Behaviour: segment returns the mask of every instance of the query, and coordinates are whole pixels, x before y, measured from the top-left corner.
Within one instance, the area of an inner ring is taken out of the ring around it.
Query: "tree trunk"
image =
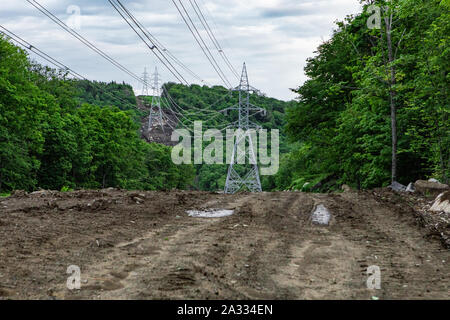
[[[391,33],[392,29],[392,15],[391,19],[387,18],[385,19],[386,25],[386,31],[388,51],[388,59],[390,71],[389,91],[390,97],[391,121],[392,152],[391,175],[391,180],[392,182],[396,181],[397,177],[397,114],[397,110],[395,101],[396,95],[394,88],[393,88],[396,83],[396,71],[393,65],[394,59]]]
[[[442,141],[443,135],[439,133],[439,145],[441,162],[441,166],[443,183],[448,184],[449,184],[449,177],[447,173],[448,173],[449,166],[450,164],[449,151],[448,147],[445,145],[443,139]],[[448,114],[444,112],[444,119],[443,121],[444,125],[448,123]],[[446,130],[444,130],[444,137],[446,132],[449,132]]]

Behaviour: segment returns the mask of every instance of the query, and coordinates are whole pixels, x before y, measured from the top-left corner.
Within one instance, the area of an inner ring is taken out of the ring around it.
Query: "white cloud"
[[[296,96],[288,89],[298,87],[305,79],[303,69],[306,59],[311,56],[322,40],[328,39],[334,27],[334,21],[343,19],[346,15],[358,12],[361,8],[357,0],[196,0],[203,10],[232,63],[239,70],[244,60],[247,64],[251,84],[271,96],[283,99],[290,99]],[[6,0],[2,2],[0,13],[0,23],[37,47],[90,79],[105,81],[125,81],[140,89],[136,81],[107,62],[65,32],[25,1]],[[99,0],[37,0],[65,22],[69,17],[66,10],[69,5],[77,5],[81,8],[82,22],[80,33],[133,72],[140,75],[145,67],[152,71],[157,60],[131,29],[112,8],[107,1]],[[121,0],[149,30],[176,56],[204,79],[215,84],[220,84],[218,76],[203,54],[170,0]],[[237,81],[217,55],[217,59],[230,80],[237,85]],[[158,64],[165,80],[175,80],[168,71]],[[190,5],[188,0],[183,0],[187,9]],[[203,32],[211,48],[214,47]],[[192,18],[197,18],[193,11]],[[194,81],[186,75],[187,79]]]

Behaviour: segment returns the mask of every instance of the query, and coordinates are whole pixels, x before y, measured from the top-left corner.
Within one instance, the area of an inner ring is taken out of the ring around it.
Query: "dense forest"
[[[306,187],[324,191],[336,188],[343,183],[356,188],[370,188],[389,185],[394,179],[406,185],[420,178],[431,177],[449,183],[450,147],[449,99],[450,57],[449,39],[450,35],[450,2],[437,0],[395,0],[391,1],[365,1],[364,12],[338,23],[331,39],[325,42],[317,49],[316,56],[308,60],[305,71],[309,79],[295,91],[299,94],[298,104],[288,110],[287,119],[287,132],[291,142],[298,146],[293,151],[283,156],[276,184],[277,189],[301,189],[309,182]],[[376,12],[370,10],[369,3],[380,6],[380,29],[368,27]]]
[[[12,190],[21,189],[30,191],[39,188],[63,190],[78,188],[95,188],[114,187],[152,190],[184,188],[193,181],[195,172],[192,166],[177,166],[172,163],[170,156],[170,148],[162,145],[148,144],[141,140],[138,131],[140,126],[135,119],[137,113],[134,94],[130,86],[71,80],[62,72],[40,65],[30,60],[25,52],[12,44],[4,38],[0,37],[0,193],[6,193]]]
[[[345,184],[358,189],[386,186],[395,181],[405,184],[418,179],[432,177],[448,184],[450,171],[449,72],[450,0],[394,0],[390,1],[363,1],[364,11],[338,22],[330,40],[321,44],[312,58],[308,59],[305,69],[308,80],[295,90],[298,97],[295,101],[284,102],[261,94],[251,94],[251,103],[265,109],[266,113],[257,114],[251,119],[266,129],[280,129],[280,169],[276,175],[262,177],[263,190],[333,191]],[[39,64],[31,60],[28,55],[5,38],[0,37],[0,194],[16,190],[98,188],[112,187],[152,190],[192,188],[203,190],[222,190],[226,179],[226,165],[174,165],[171,160],[171,147],[142,141],[139,131],[141,118],[147,115],[139,108],[131,85],[69,79],[65,73]],[[193,120],[202,120],[211,128],[222,128],[236,116],[235,111],[226,114],[216,112],[237,103],[238,95],[220,86],[213,87],[168,83],[163,86],[163,102],[172,99],[182,115],[177,127],[192,126]],[[379,27],[371,28],[370,21],[379,22]],[[373,4],[380,8],[378,16]]]

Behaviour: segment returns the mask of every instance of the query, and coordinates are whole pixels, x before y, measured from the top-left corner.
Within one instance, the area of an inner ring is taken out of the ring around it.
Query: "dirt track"
[[[371,299],[374,295],[381,299],[418,298],[450,299],[450,251],[444,247],[438,234],[423,226],[419,213],[412,208],[422,199],[408,198],[383,190],[355,193],[329,194],[275,193],[225,195],[209,193],[175,191],[168,193],[103,190],[66,193],[46,192],[30,195],[18,194],[0,201],[0,299],[260,299]],[[185,210],[207,208],[235,209],[235,214],[229,217],[210,219],[188,217]],[[316,204],[323,204],[333,213],[330,226],[318,226],[311,223],[310,214]],[[70,291],[66,287],[68,265],[78,265],[81,269],[82,289]],[[381,290],[366,289],[367,269],[371,264],[381,267]]]

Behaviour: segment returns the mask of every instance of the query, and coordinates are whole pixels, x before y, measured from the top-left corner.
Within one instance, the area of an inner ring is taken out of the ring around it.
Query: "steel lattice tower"
[[[142,93],[143,96],[148,96],[149,94],[149,90],[148,86],[149,80],[148,74],[146,68],[144,68],[143,79],[142,77],[143,82]]]
[[[258,129],[261,127],[249,121],[250,111],[265,112],[262,108],[257,107],[250,104],[250,93],[259,91],[249,85],[246,63],[244,63],[240,82],[239,86],[232,90],[239,92],[239,104],[224,110],[238,110],[239,116],[237,130],[235,136],[234,146],[226,180],[224,192],[230,194],[234,193],[245,187],[252,192],[260,192],[262,191],[257,162],[254,146],[250,129]],[[247,154],[245,148],[247,139],[249,151]]]
[[[164,131],[164,125],[161,107],[161,90],[160,86],[161,82],[158,72],[157,67],[155,67],[155,71],[152,76],[153,86],[152,84],[153,93],[152,100],[150,108],[149,120],[148,125],[148,131],[152,130],[154,121],[156,121],[160,125],[162,130]]]

